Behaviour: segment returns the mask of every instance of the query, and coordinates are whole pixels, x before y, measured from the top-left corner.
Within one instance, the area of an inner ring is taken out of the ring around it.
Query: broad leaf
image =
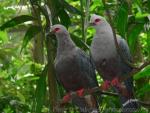
[[[81,11],[71,5],[64,0],[60,0],[60,1],[63,7],[64,5],[65,9],[71,13],[75,14],[82,15]]]
[[[8,35],[6,31],[0,31],[0,42],[1,40],[0,45],[3,41],[3,45],[5,43],[8,43]]]
[[[45,6],[42,6],[38,5],[38,9],[45,17],[47,22],[49,22],[49,16]]]
[[[148,31],[147,36],[147,46],[148,56],[150,59],[150,31]]]
[[[30,26],[26,33],[24,37],[22,46],[21,51],[22,53],[22,51],[27,45],[30,40],[41,31],[41,27],[33,25],[34,26]]]
[[[147,2],[147,6],[148,8],[150,13],[150,0],[147,0],[148,4]]]
[[[125,34],[127,25],[128,15],[128,3],[124,1],[123,0],[120,7],[119,5],[119,9],[118,7],[116,17],[114,21],[116,21],[116,26],[119,33],[123,38],[125,38]]]
[[[134,75],[134,79],[137,80],[144,77],[150,77],[150,65],[146,67],[141,71]]]
[[[143,29],[143,24],[138,24],[134,26],[128,34],[127,38],[130,49],[132,54],[135,52],[136,42],[138,38],[139,35]]]
[[[1,30],[3,30],[10,27],[13,27],[22,23],[29,21],[36,20],[34,17],[27,15],[22,15],[20,16],[14,17],[14,18],[6,22],[1,26],[0,27]]]
[[[70,18],[66,11],[65,10],[61,10],[59,13],[59,15],[61,23],[62,24],[68,28],[71,23]]]
[[[137,95],[139,96],[143,96],[147,93],[150,92],[150,84],[145,84],[142,88],[137,91]]]
[[[40,76],[39,80],[37,82],[36,95],[35,94],[36,100],[35,113],[41,113],[42,106],[43,106],[46,94],[46,78],[47,72],[48,70],[47,65],[46,65]]]
[[[87,50],[89,50],[89,46],[84,42],[81,40],[83,39],[81,39],[77,36],[73,34],[71,34],[71,37],[74,42],[75,42],[78,47],[83,48]]]
[[[94,0],[91,6],[90,7],[90,11],[94,11],[98,6],[98,8],[102,7],[103,4],[102,3],[100,0]]]
[[[10,57],[13,56],[15,56],[15,53],[13,49],[11,48],[0,48],[0,59],[1,63],[5,64],[4,65],[9,63],[11,61]]]
[[[41,3],[41,0],[30,0],[31,4],[34,5],[38,5],[36,4]]]

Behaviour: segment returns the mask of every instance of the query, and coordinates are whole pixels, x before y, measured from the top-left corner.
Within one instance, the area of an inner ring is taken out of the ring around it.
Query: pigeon
[[[78,106],[81,113],[91,113],[93,112],[98,113],[98,104],[95,96],[92,96],[93,102],[94,103],[92,107],[88,107],[87,103],[84,98],[80,98],[82,97],[85,89],[90,89],[96,87],[98,87],[98,83],[96,77],[94,64],[90,57],[82,50],[76,46],[74,42],[72,40],[69,33],[66,28],[62,25],[60,24],[56,24],[51,27],[51,31],[55,34],[57,41],[57,51],[54,66],[55,64],[56,78],[57,78],[59,83],[63,86],[67,93],[67,95],[65,95],[63,99],[64,101],[68,101],[70,98],[71,91],[72,92],[76,92],[77,96],[78,95],[76,98],[72,98],[72,102],[77,106]]]
[[[139,105],[137,101],[138,100],[134,98],[133,83],[133,78],[131,77],[121,83],[119,81],[120,78],[125,76],[133,70],[133,68],[126,63],[118,53],[116,47],[113,35],[113,32],[111,27],[104,17],[94,14],[92,14],[90,20],[90,24],[96,31],[96,32],[93,38],[90,49],[91,55],[94,62],[97,70],[99,74],[103,78],[104,82],[102,85],[102,89],[104,90],[108,90],[111,85],[113,89],[119,94],[120,100],[122,107],[122,112],[125,113],[129,113],[134,111],[138,109]],[[131,56],[129,48],[127,43],[124,39],[119,36],[117,36],[117,41],[122,54],[128,62],[132,62],[131,60]]]

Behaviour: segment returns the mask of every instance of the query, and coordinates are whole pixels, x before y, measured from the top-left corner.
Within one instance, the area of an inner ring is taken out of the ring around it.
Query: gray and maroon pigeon
[[[94,14],[91,16],[90,23],[94,28],[95,28],[96,32],[93,39],[90,50],[91,50],[91,55],[94,61],[97,70],[104,80],[104,84],[102,86],[104,90],[106,90],[112,85],[116,92],[119,93],[121,102],[122,104],[122,108],[124,113],[129,113],[129,111],[132,112],[138,108],[138,104],[136,99],[134,98],[133,91],[133,82],[132,77],[126,80],[122,83],[119,83],[119,78],[125,76],[132,71],[132,67],[125,63],[117,52],[117,50],[115,44],[112,30],[110,24],[106,21],[104,17]],[[121,50],[127,61],[131,62],[131,55],[127,43],[123,38],[117,37],[117,41]]]
[[[86,113],[90,113],[93,111],[95,111],[95,113],[99,113],[97,112],[99,111],[94,109],[96,108],[92,108],[88,107],[86,101],[82,98],[80,98],[80,96],[84,94],[82,94],[84,89],[90,89],[88,88],[98,87],[98,83],[97,83],[94,65],[89,56],[86,55],[84,51],[83,51],[75,45],[75,43],[71,40],[70,35],[66,28],[62,25],[59,24],[55,25],[54,25],[51,27],[52,33],[53,31],[56,36],[57,40],[57,54],[55,60],[55,68],[58,81],[62,84],[67,93],[67,95],[63,98],[66,102],[70,94],[70,92],[77,92],[77,93],[79,97],[77,98],[76,98],[72,100],[74,104],[76,104],[79,108],[81,112]],[[96,99],[95,102],[95,107],[97,107]],[[96,98],[93,96],[94,99]],[[85,110],[90,110],[88,111]]]

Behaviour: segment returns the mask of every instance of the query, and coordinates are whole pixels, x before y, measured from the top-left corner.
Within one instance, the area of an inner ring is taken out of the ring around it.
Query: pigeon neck
[[[57,35],[56,38],[57,36],[58,43],[57,52],[60,52],[58,53],[62,52],[72,50],[75,46],[74,42],[71,40],[70,35],[66,33],[66,34]]]
[[[101,23],[98,27],[97,25],[96,31],[96,34],[102,34],[107,33],[111,33],[112,31],[110,24],[106,22]]]

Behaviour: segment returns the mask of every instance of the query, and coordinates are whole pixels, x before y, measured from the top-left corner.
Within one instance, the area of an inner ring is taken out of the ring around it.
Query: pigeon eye
[[[101,21],[100,20],[98,17],[96,20],[95,18],[95,21],[96,23]]]
[[[60,30],[60,28],[55,28],[54,31],[56,32]]]

